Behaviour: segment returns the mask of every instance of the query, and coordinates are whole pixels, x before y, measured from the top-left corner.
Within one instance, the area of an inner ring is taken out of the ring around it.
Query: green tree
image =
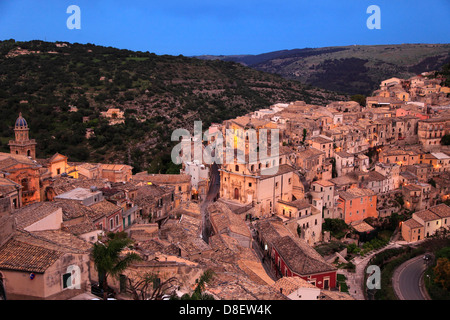
[[[95,267],[98,272],[99,278],[99,282],[103,288],[103,299],[107,300],[107,287],[108,289],[107,281],[110,276],[117,278],[133,262],[141,260],[141,257],[136,253],[132,253],[122,254],[122,251],[126,248],[132,245],[133,241],[129,238],[125,232],[121,232],[117,233],[108,233],[107,238],[103,241],[99,241],[94,244],[92,255],[94,260]]]
[[[367,106],[366,105],[366,96],[359,94],[355,94],[357,95],[354,95],[350,97],[351,101],[353,101],[357,102],[363,107]]]
[[[446,258],[439,258],[437,261],[437,265],[435,266],[433,270],[435,275],[435,282],[438,283],[446,290],[450,289],[450,261]]]
[[[333,236],[337,238],[340,238],[344,236],[346,231],[349,230],[349,226],[346,224],[344,220],[340,219],[334,219],[326,218],[323,223],[322,228],[324,231],[330,231]]]
[[[441,139],[440,143],[442,144],[440,145],[450,145],[450,135],[448,134],[444,135]]]

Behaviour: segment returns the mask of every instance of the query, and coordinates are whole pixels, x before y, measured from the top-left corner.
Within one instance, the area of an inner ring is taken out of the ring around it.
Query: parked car
[[[96,282],[91,284],[91,293],[101,298],[103,298],[103,293],[104,291],[102,287],[101,288],[98,282]],[[107,293],[107,297],[109,301],[110,298],[114,298],[116,293],[115,292],[112,288],[108,286]]]

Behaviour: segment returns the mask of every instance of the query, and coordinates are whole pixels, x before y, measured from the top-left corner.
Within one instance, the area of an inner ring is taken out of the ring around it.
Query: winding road
[[[427,295],[424,288],[423,278],[423,274],[426,268],[426,265],[423,259],[423,255],[414,258],[407,261],[398,267],[394,273],[392,281],[396,294],[400,300],[428,300]]]

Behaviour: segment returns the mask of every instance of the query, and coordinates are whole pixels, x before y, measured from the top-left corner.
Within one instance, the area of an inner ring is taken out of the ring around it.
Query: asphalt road
[[[422,293],[421,287],[422,275],[426,268],[426,264],[424,262],[422,255],[413,259],[409,260],[400,266],[394,276],[394,283],[396,283],[396,291],[398,296],[400,300],[427,300]]]

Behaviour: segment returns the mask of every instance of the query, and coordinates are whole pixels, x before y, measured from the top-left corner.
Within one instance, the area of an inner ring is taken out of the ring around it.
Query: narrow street
[[[218,194],[220,189],[220,177],[218,169],[218,165],[215,163],[211,166],[210,179],[210,183],[208,192],[205,198],[201,204],[200,209],[202,217],[202,233],[201,235],[203,240],[207,243],[209,243],[209,237],[211,229],[210,224],[209,216],[208,215],[207,208],[210,203],[214,201]]]
[[[259,243],[257,238],[252,234],[253,239],[252,248],[257,255],[260,260],[262,265],[265,269],[266,273],[272,280],[277,281],[278,279],[274,272],[273,271],[270,259],[264,257],[263,249],[261,247]]]

